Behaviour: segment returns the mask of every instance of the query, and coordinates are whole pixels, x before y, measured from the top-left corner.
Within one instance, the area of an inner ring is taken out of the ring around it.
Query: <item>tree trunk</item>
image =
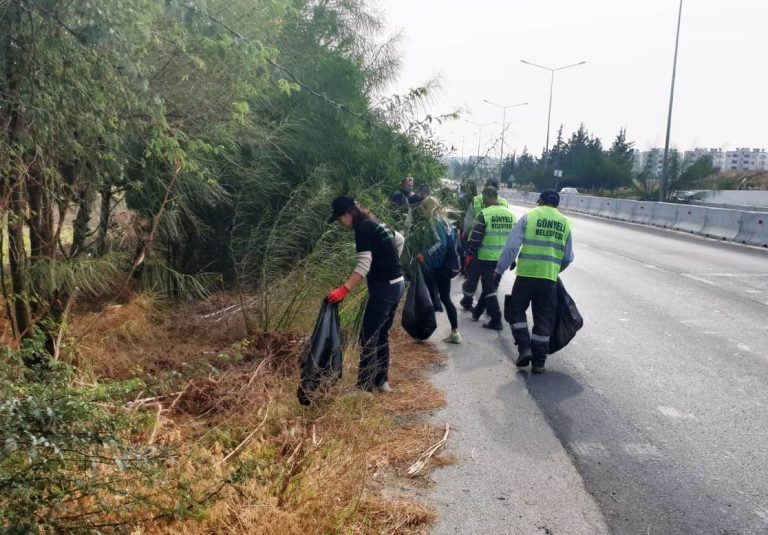
[[[74,256],[84,251],[86,239],[89,233],[89,227],[91,216],[93,200],[93,188],[87,184],[81,191],[77,198],[78,210],[74,224],[72,245],[70,251],[70,255]]]
[[[110,185],[103,185],[100,190],[101,200],[100,217],[99,222],[97,246],[97,251],[99,255],[103,255],[107,253],[109,248],[108,237],[108,230],[110,218],[110,214],[112,191]]]
[[[11,209],[8,220],[9,252],[9,260],[16,325],[19,333],[28,335],[32,324],[31,314],[29,305],[28,270],[23,231],[25,201],[22,189],[21,179],[17,178],[11,192]]]
[[[8,174],[10,193],[10,210],[8,216],[8,247],[11,282],[11,293],[17,331],[20,335],[28,336],[32,325],[32,320],[29,304],[28,269],[23,228],[26,209],[24,193],[24,178],[16,168]],[[19,73],[15,70],[25,63],[20,61],[24,43],[13,42],[14,30],[20,27],[21,9],[13,2],[6,9],[10,10],[7,19],[11,22],[6,30],[6,64],[4,95],[7,105],[7,135],[9,146],[15,146],[23,125],[17,100],[19,93]]]

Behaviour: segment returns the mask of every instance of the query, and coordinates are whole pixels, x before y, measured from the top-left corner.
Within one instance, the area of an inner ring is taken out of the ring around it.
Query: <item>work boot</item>
[[[495,320],[492,319],[491,321],[482,325],[483,327],[484,328],[492,330],[501,331],[503,330],[503,326],[500,320],[499,319]]]
[[[482,315],[482,311],[479,312],[479,313],[475,310],[477,309],[473,309],[471,319],[475,322],[479,321]]]
[[[531,369],[531,373],[534,374],[541,374],[545,372],[545,366],[543,362],[539,362],[541,363],[533,363]]]
[[[459,302],[462,307],[465,311],[472,311],[473,307],[473,298],[470,296],[464,296]]]
[[[531,348],[527,347],[519,349],[519,354],[517,358],[515,363],[517,367],[522,368],[527,366],[530,364],[532,357],[532,353]]]
[[[462,338],[458,330],[456,329],[457,330],[452,330],[449,336],[443,340],[444,342],[454,344],[461,344],[462,342]]]
[[[392,389],[389,383],[388,382],[384,382],[383,384],[377,387],[377,391],[384,393],[391,393]]]

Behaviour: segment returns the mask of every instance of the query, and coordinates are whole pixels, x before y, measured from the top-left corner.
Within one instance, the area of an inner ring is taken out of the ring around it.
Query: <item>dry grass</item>
[[[387,489],[424,485],[425,475],[411,480],[405,476],[408,466],[443,435],[441,429],[420,422],[412,415],[442,407],[445,398],[424,377],[426,370],[443,358],[431,345],[414,343],[398,328],[393,329],[391,382],[396,392],[368,397],[354,397],[342,393],[354,385],[358,357],[356,353],[345,354],[344,380],[325,398],[308,409],[297,404],[298,360],[306,338],[296,333],[253,333],[246,336],[239,313],[216,314],[237,302],[230,296],[223,295],[175,310],[142,296],[103,313],[83,314],[73,324],[81,364],[87,363],[89,376],[114,379],[143,378],[148,386],[137,409],[155,412],[157,422],[139,440],[174,447],[182,454],[181,470],[197,482],[199,494],[218,488],[221,481],[231,478],[210,501],[205,513],[177,520],[155,520],[138,528],[136,533],[236,533],[295,534],[343,532],[357,534],[425,532],[436,516],[429,507],[414,500],[407,492],[391,495]],[[438,457],[431,462],[438,466],[451,460]]]

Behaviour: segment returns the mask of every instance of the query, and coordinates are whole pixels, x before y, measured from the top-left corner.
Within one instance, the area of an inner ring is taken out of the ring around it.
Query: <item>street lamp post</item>
[[[683,0],[680,0],[679,7],[673,66],[669,105],[666,132],[665,145],[663,157],[661,183],[659,193],[659,200],[663,202],[666,197],[666,192],[668,185],[668,176],[667,178],[669,159],[669,150],[671,127],[671,123],[673,104],[677,60],[681,21]]]
[[[532,63],[521,59],[522,63],[549,71],[551,76],[550,85],[550,91],[548,112],[547,127],[545,154],[544,167],[547,167],[550,149],[549,148],[549,141],[551,117],[551,112],[554,78],[554,73],[558,71],[582,65],[586,63],[585,61],[556,68],[551,68]]]
[[[478,127],[478,138],[477,157],[477,161],[476,165],[480,166],[479,165],[480,157],[480,153],[482,134],[482,128],[486,126],[491,126],[489,125],[497,124],[497,122],[491,122],[483,124],[479,124],[469,120],[465,119],[466,122],[475,126]]]
[[[499,172],[499,180],[501,180],[501,171],[503,167],[504,141],[506,126],[506,110],[512,108],[528,105],[528,102],[505,106],[504,106],[488,100],[483,98],[483,102],[490,104],[497,107],[502,108],[503,112],[502,130],[501,139],[500,165]]]

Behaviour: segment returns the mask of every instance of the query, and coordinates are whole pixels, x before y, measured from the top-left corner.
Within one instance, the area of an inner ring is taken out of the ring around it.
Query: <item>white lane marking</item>
[[[768,277],[768,273],[697,273],[696,275],[704,276],[723,277]]]
[[[764,291],[762,290],[756,290],[746,289],[748,290],[743,290],[747,293],[757,294],[760,293],[764,293]]]
[[[685,273],[681,273],[682,276],[686,277],[699,282],[714,286],[717,286],[717,284],[713,282],[696,276],[691,274]]]
[[[623,449],[628,455],[639,458],[656,457],[660,457],[661,453],[655,445],[643,443],[627,443],[622,446]]]
[[[673,407],[663,406],[658,406],[657,410],[667,417],[675,419],[681,419],[696,420],[696,416],[690,413],[685,413]]]
[[[579,455],[587,457],[607,458],[609,454],[607,449],[602,443],[582,442],[570,442],[570,450]]]

